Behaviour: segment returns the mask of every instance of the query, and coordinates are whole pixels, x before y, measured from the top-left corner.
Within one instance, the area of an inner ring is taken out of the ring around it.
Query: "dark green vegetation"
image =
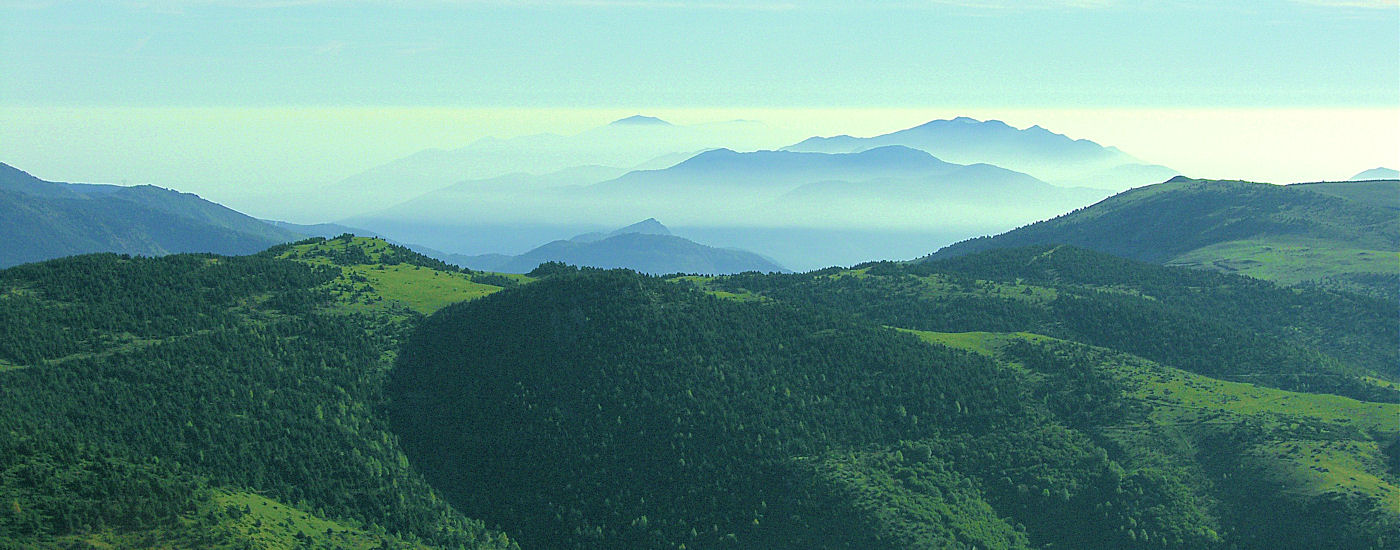
[[[254,256],[179,255],[150,259],[99,253],[0,270],[0,543],[0,547],[439,548],[853,548],[1400,548],[1400,363],[1393,303],[1353,294],[1143,263],[1064,245],[988,251],[918,264],[882,263],[802,274],[657,277],[547,263],[526,276],[463,271],[385,242],[347,236],[278,246]]]
[[[1400,469],[1393,464],[1400,437],[1394,307],[1381,301],[1329,291],[1285,289],[1252,278],[1155,266],[1070,247],[1043,247],[978,254],[919,265],[882,264],[797,275],[744,275],[664,280],[627,273],[554,268],[533,273],[546,279],[433,314],[408,342],[391,382],[392,423],[411,459],[455,507],[507,530],[526,547],[573,548],[1124,548],[1400,548]]]
[[[922,345],[914,338],[798,310],[724,302],[680,285],[618,272],[584,272],[535,283],[504,296],[452,307],[430,319],[408,346],[394,380],[395,424],[409,451],[433,483],[467,514],[514,527],[524,547],[635,548],[736,545],[767,548],[830,547],[867,548],[876,538],[870,527],[852,522],[829,505],[846,464],[793,461],[832,449],[896,443],[900,434],[982,433],[1014,418],[1004,413],[1015,394],[1002,392],[1007,376],[975,357]],[[979,525],[965,532],[952,525],[929,525],[926,542],[966,539],[981,544],[1022,537],[1008,525]],[[937,500],[954,513],[967,506],[977,513],[975,490]],[[958,476],[929,473],[928,484],[959,482]],[[510,426],[508,430],[471,430],[469,426]]]
[[[46,182],[7,165],[0,164],[0,240],[6,244],[0,251],[0,268],[75,254],[102,252],[148,255],[158,255],[183,252],[208,252],[224,254],[252,254],[273,245],[303,238],[300,234],[278,228],[198,197],[152,186],[127,187]]]
[[[1400,299],[1400,218],[1395,214],[1400,202],[1400,181],[1338,182],[1281,186],[1269,184],[1177,178],[1169,182],[1130,190],[1072,213],[995,236],[968,240],[940,250],[932,258],[944,258],[984,250],[1042,244],[1070,244],[1137,260],[1243,274],[1286,284],[1304,284],[1357,292],[1393,300]]]
[[[1156,266],[1069,246],[1044,246],[999,250],[910,265],[890,263],[871,264],[852,271],[830,270],[806,274],[763,277],[739,275],[712,281],[715,289],[750,292],[776,299],[847,311],[881,325],[942,332],[1031,332],[1117,349],[1201,374],[1295,390],[1339,393],[1369,400],[1400,402],[1400,392],[1368,381],[1371,377],[1400,378],[1400,352],[1395,347],[1396,322],[1394,306],[1382,300],[1334,291],[1280,288],[1269,282],[1225,274]]]
[[[247,258],[182,254],[149,260],[101,253],[0,270],[0,475],[0,539],[23,547],[93,543],[120,547],[335,548],[419,547],[506,548],[514,544],[453,510],[410,468],[383,416],[383,385],[401,334],[432,304],[420,294],[500,290],[472,279],[515,285],[504,277],[465,273],[384,242],[345,238],[283,246]]]

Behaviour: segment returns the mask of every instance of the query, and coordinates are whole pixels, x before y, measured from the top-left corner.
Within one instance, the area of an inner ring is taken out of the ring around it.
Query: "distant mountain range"
[[[883,146],[900,145],[925,151],[943,160],[965,164],[987,163],[1026,173],[1056,185],[1120,190],[1163,181],[1178,174],[1169,168],[1146,163],[1113,147],[1105,147],[1086,139],[1072,139],[1037,126],[1020,130],[997,120],[982,121],[966,117],[960,117],[949,120],[935,120],[916,127],[869,138],[859,138],[846,135],[831,137],[813,137],[784,149],[790,151],[837,153],[857,152]]]
[[[289,212],[269,212],[284,217],[290,213],[327,219],[349,217],[379,209],[464,181],[498,178],[514,174],[542,175],[585,166],[604,167],[619,170],[661,168],[674,164],[699,151],[720,146],[752,148],[777,146],[766,137],[770,132],[759,122],[738,121],[689,126],[672,124],[657,118],[635,115],[573,135],[540,134],[508,138],[484,138],[461,148],[424,150],[365,171],[330,185],[317,193],[338,197],[334,202],[322,201],[283,207]],[[585,184],[603,180],[584,177],[570,183]]]
[[[0,267],[92,252],[108,252],[152,256],[184,252],[205,252],[229,255],[251,254],[276,244],[299,240],[309,236],[331,237],[342,234],[384,237],[382,232],[333,223],[305,224],[259,220],[198,197],[152,186],[127,187],[112,185],[76,184],[43,181],[11,166],[0,164],[0,237],[10,244],[0,251]],[[752,252],[706,246],[674,235],[654,218],[608,233],[586,233],[567,241],[554,241],[517,256],[495,254],[472,256],[449,253],[424,246],[392,241],[437,259],[475,269],[523,273],[551,260],[582,266],[628,268],[647,273],[696,273],[721,274],[748,271],[786,271],[783,267]]]
[[[705,246],[672,234],[669,229],[653,218],[607,233],[598,232],[582,234],[567,240],[553,241],[518,256],[494,254],[475,256],[452,256],[447,261],[473,269],[511,273],[526,273],[547,262],[560,262],[572,265],[606,268],[628,268],[642,273],[659,274],[678,273],[729,274],[749,271],[768,272],[784,272],[788,270],[761,256],[746,251]]]
[[[120,205],[139,206],[126,221],[140,224],[145,211],[176,212],[181,219],[164,227],[148,224],[139,235],[194,234],[206,227],[217,230],[208,236],[167,243],[152,237],[102,235],[118,225],[107,224],[65,236],[51,235],[53,252],[24,252],[26,260],[99,249],[154,254],[195,249],[236,253],[311,234],[329,237],[351,227],[354,233],[390,237],[440,259],[474,257],[474,263],[502,261],[565,235],[595,232],[632,220],[656,216],[682,229],[686,235],[720,247],[757,251],[798,270],[881,259],[909,258],[966,236],[999,232],[1092,204],[1110,194],[1105,190],[1163,181],[1175,172],[1087,140],[1075,140],[1036,126],[1022,130],[1002,123],[959,117],[870,138],[813,138],[781,150],[751,150],[775,133],[755,122],[739,121],[693,127],[638,114],[572,136],[545,134],[505,139],[484,139],[459,149],[424,151],[365,172],[309,195],[269,197],[270,204],[287,205],[258,211],[261,216],[333,223],[269,226],[190,195],[177,202],[170,191],[109,186],[79,187],[21,178],[24,195],[52,200],[121,199]],[[37,227],[35,218],[58,219],[53,206],[27,200],[24,227]],[[107,213],[73,215],[89,222],[126,214]],[[279,209],[300,211],[291,218],[278,217]]]
[[[500,252],[502,244],[517,245],[526,234],[592,231],[621,219],[660,216],[686,228],[688,234],[708,234],[711,242],[766,253],[784,264],[803,269],[882,258],[909,257],[938,244],[944,235],[1003,229],[1046,218],[1107,197],[1107,190],[1055,187],[1029,175],[987,164],[965,165],[946,162],[924,151],[902,146],[883,146],[852,153],[709,150],[665,169],[632,171],[618,177],[586,185],[564,185],[556,175],[502,178],[462,183],[375,213],[345,220],[345,224],[377,230],[432,247],[462,253]],[[794,247],[784,233],[797,229],[809,235]],[[831,246],[852,239],[862,241],[852,248]]]
[[[138,255],[160,255],[183,252],[209,252],[223,254],[250,254],[276,244],[304,238],[302,234],[268,224],[194,195],[147,185],[130,187],[112,185],[78,184],[44,181],[9,165],[0,164],[0,240],[6,243],[0,250],[0,267],[83,253],[110,252]]]
[[[1400,268],[1395,259],[1400,250],[1400,181],[1336,182],[1282,186],[1238,181],[1198,180],[1180,177],[1167,182],[1127,191],[1092,206],[992,237],[977,238],[949,246],[932,255],[933,260],[984,250],[1042,244],[1070,244],[1138,260],[1245,274],[1286,284],[1315,284],[1390,298],[1400,297]]]
[[[1350,181],[1387,180],[1400,179],[1400,171],[1384,167],[1378,167],[1372,169],[1366,170],[1359,173],[1350,178]]]

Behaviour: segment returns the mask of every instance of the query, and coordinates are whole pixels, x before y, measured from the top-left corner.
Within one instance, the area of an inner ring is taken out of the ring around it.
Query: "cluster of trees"
[[[433,484],[468,515],[510,527],[524,547],[585,548],[847,548],[976,547],[1060,544],[1081,548],[1149,547],[1202,549],[1222,542],[1187,477],[1168,468],[1119,465],[1090,437],[1065,425],[1118,420],[1135,412],[1122,402],[1087,405],[1073,402],[1081,391],[1119,393],[1113,383],[1066,359],[1048,367],[1042,383],[981,356],[935,346],[825,308],[723,301],[683,285],[623,272],[559,270],[550,278],[469,303],[452,306],[426,319],[405,347],[390,383],[392,422],[409,455]]]
[[[133,258],[107,254],[32,264],[0,272],[0,360],[20,366],[0,372],[0,411],[0,539],[37,540],[57,535],[159,526],[189,512],[211,486],[257,491],[310,512],[441,546],[464,548],[506,547],[510,543],[449,508],[410,467],[384,417],[385,355],[396,348],[401,324],[365,315],[316,313],[326,296],[315,289],[339,274],[339,267],[316,267],[263,254],[249,257],[180,256]]]
[[[719,290],[745,290],[792,304],[848,311],[880,324],[933,331],[1029,331],[1121,350],[1194,372],[1299,391],[1335,393],[1373,401],[1400,402],[1400,393],[1362,380],[1364,376],[1400,377],[1400,350],[1394,345],[1395,325],[1394,305],[1381,300],[1326,290],[1280,288],[1268,282],[1237,276],[1151,265],[1068,246],[1041,246],[998,250],[913,265],[886,263],[866,265],[866,276],[840,276],[836,270],[794,275],[744,274],[717,279],[710,284]],[[1007,287],[1026,288],[1025,295],[1004,292]],[[931,288],[929,280],[937,281],[942,288]]]
[[[0,540],[26,545],[61,535],[160,529],[185,522],[223,488],[257,492],[305,511],[414,543],[453,548],[662,548],[1072,548],[1395,547],[1400,522],[1368,495],[1339,493],[1308,498],[1288,493],[1251,453],[1274,442],[1301,439],[1380,443],[1376,475],[1393,484],[1400,474],[1400,441],[1380,441],[1343,422],[1237,414],[1185,425],[1161,421],[1151,403],[1135,397],[1122,365],[1159,363],[1218,377],[1395,402],[1395,391],[1363,380],[1366,375],[1395,378],[1394,305],[1326,290],[1285,289],[1239,277],[1150,266],[1068,247],[1003,250],[914,265],[886,263],[797,275],[742,274],[708,281],[709,289],[758,294],[766,301],[719,300],[691,284],[630,273],[543,264],[525,286],[506,276],[470,273],[510,289],[424,317],[405,308],[365,312],[327,309],[346,266],[393,262],[440,270],[437,261],[391,246],[345,236],[284,245],[251,257],[90,255],[0,270]],[[1007,341],[983,356],[925,343],[887,326],[938,331],[1036,332],[1062,338]]]
[[[360,237],[347,233],[333,238],[315,237],[292,243],[275,246],[259,255],[272,257],[285,254],[297,258],[324,258],[337,265],[345,266],[375,264],[386,265],[395,265],[406,264],[444,272],[474,273],[470,269],[458,267],[424,255],[408,248],[379,240]],[[291,251],[299,247],[302,251]]]

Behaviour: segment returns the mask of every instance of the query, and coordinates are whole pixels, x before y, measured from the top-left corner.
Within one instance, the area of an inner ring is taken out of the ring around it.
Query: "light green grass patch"
[[[337,266],[327,254],[357,248],[363,250],[371,263],[339,266],[342,275],[325,286],[337,297],[340,309],[350,311],[392,311],[397,307],[406,307],[421,314],[430,314],[450,304],[479,298],[500,291],[503,287],[475,282],[468,273],[441,271],[425,267],[401,263],[389,265],[383,263],[385,253],[391,249],[389,243],[378,238],[356,237],[347,241],[334,239],[295,246],[281,253],[279,257],[313,265]],[[521,274],[497,274],[520,283],[526,283],[534,279]]]
[[[237,534],[239,539],[251,541],[256,548],[292,550],[305,547],[314,540],[313,546],[366,550],[380,547],[387,542],[397,543],[406,548],[427,548],[421,545],[407,545],[395,538],[372,534],[347,524],[326,519],[253,493],[220,491],[215,494],[214,501],[219,508],[249,511],[236,519],[231,517],[223,523]]]
[[[200,509],[173,525],[147,530],[128,532],[107,531],[54,538],[50,544],[40,544],[39,548],[83,548],[112,549],[153,548],[202,548],[222,550],[240,550],[248,548],[263,550],[289,550],[307,548],[326,549],[369,550],[381,548],[412,549],[427,549],[431,547],[405,541],[390,535],[370,533],[350,524],[329,520],[250,492],[225,490],[214,490],[210,500],[200,505]]]
[[[962,332],[956,333],[925,331],[899,328],[895,330],[916,335],[923,341],[972,352],[988,356],[994,356],[998,348],[1010,341],[1016,339],[1023,339],[1033,341],[1049,341],[1055,339],[1045,336],[1027,332],[1009,333],[979,332]]]
[[[389,266],[353,266],[344,268],[347,276],[353,274],[365,277],[376,293],[385,299],[399,302],[421,313],[429,314],[453,303],[475,299],[500,291],[502,287],[473,282],[466,274],[442,272],[417,266],[400,264]]]
[[[716,278],[712,276],[687,275],[672,278],[667,280],[674,282],[691,284],[708,294],[722,299],[740,302],[761,302],[770,300],[768,298],[746,290],[739,292],[734,292],[716,289],[710,284]]]
[[[1290,418],[1320,420],[1342,426],[1354,427],[1368,433],[1400,434],[1400,404],[1366,402],[1329,394],[1300,393],[1258,386],[1252,384],[1219,380],[1151,363],[1151,367],[1126,368],[1123,374],[1136,388],[1132,396],[1154,404],[1152,416],[1164,422],[1175,422],[1184,413],[1217,411],[1249,416],[1267,416],[1279,422],[1288,422]]]
[[[1288,285],[1328,278],[1359,274],[1400,274],[1400,252],[1359,248],[1349,243],[1314,239],[1276,237],[1267,239],[1241,240],[1219,243],[1191,251],[1168,261],[1168,265],[1235,273]]]
[[[838,279],[846,277],[853,277],[859,279],[863,279],[869,277],[869,268],[861,268],[857,269],[846,269],[824,276],[833,279]]]
[[[1400,517],[1400,487],[1372,473],[1384,470],[1382,454],[1377,443],[1370,441],[1346,441],[1289,440],[1261,444],[1252,449],[1248,458],[1257,466],[1267,468],[1278,483],[1282,483],[1292,492],[1309,496],[1343,493],[1376,498],[1385,509]]]

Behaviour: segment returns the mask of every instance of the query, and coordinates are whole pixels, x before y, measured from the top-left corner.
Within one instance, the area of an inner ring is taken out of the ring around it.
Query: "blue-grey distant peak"
[[[628,234],[672,235],[670,230],[653,217],[616,230],[608,234],[607,237]]]
[[[672,124],[659,118],[640,115],[633,115],[610,123],[611,126],[671,126]]]

